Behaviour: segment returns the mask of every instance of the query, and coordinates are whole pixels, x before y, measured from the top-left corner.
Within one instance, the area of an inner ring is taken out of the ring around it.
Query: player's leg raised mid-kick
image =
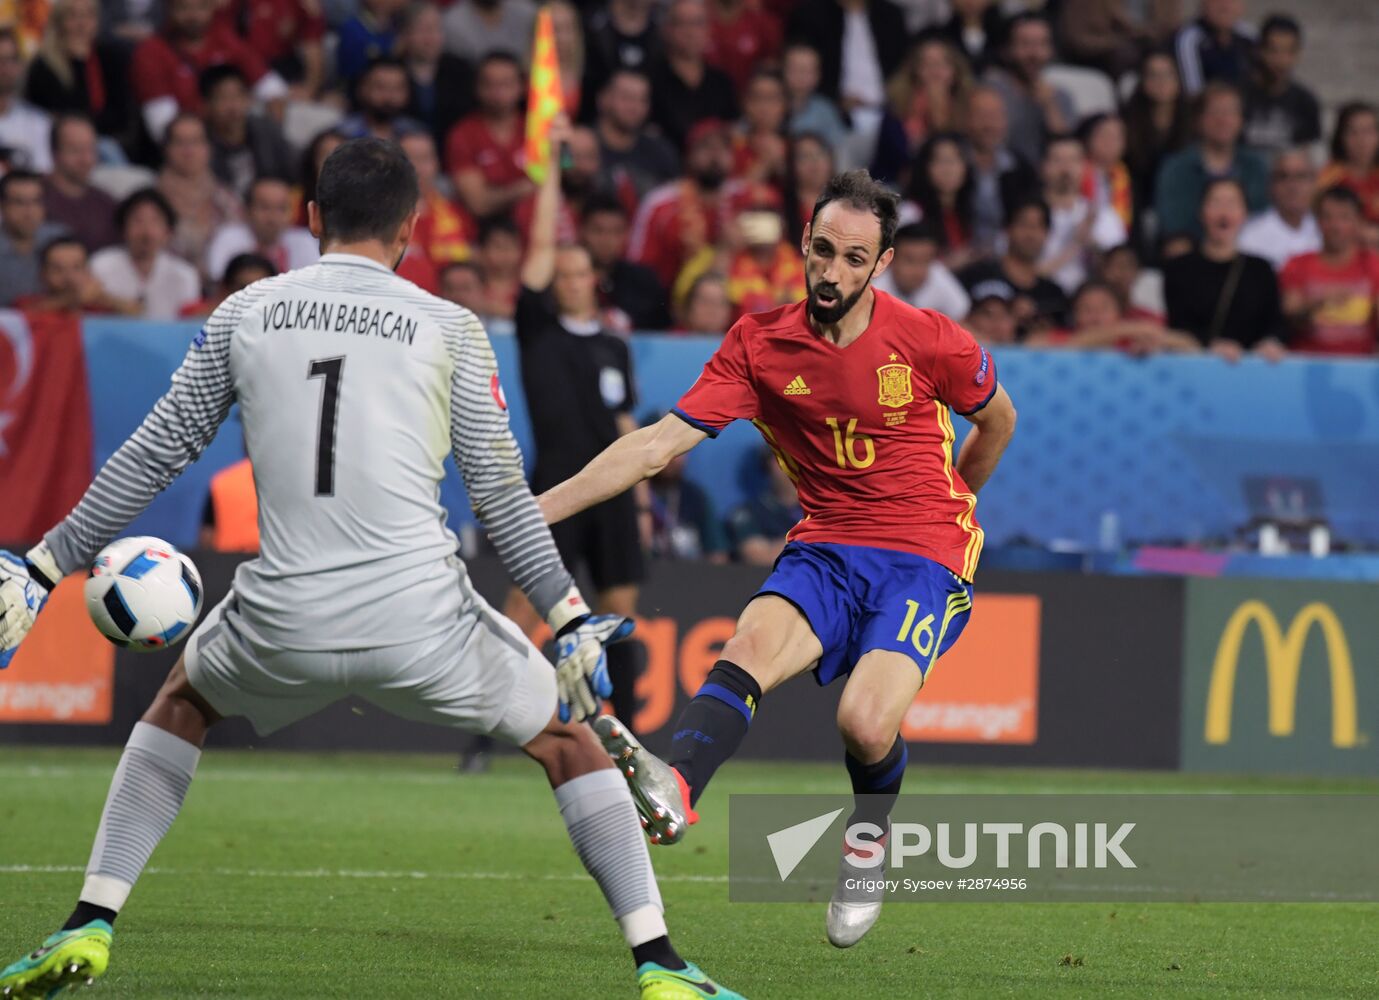
[[[646,753],[616,720],[604,717],[595,726],[624,771],[653,842],[674,843],[697,818],[692,809],[717,768],[738,749],[765,693],[812,666],[821,685],[848,676],[837,716],[857,804],[853,819],[884,828],[907,762],[900,721],[939,655],[957,639],[971,611],[971,586],[984,538],[975,516],[976,492],[988,481],[1015,429],[1015,411],[987,353],[970,334],[942,314],[912,308],[871,286],[892,259],[897,210],[895,196],[861,170],[833,177],[819,198],[802,242],[808,291],[806,301],[739,319],[671,415],[612,444],[575,476],[543,494],[539,501],[548,521],[557,522],[646,478],[736,419],[751,419],[797,488],[805,517],[790,533],[788,544],[698,693],[675,724],[669,766]],[[840,947],[855,943],[877,917],[881,901],[836,893],[829,910],[829,938]],[[955,459],[953,411],[973,425]],[[845,854],[839,885],[850,874]]]

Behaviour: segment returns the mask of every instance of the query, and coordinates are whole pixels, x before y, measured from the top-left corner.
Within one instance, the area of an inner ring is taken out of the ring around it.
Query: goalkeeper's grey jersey
[[[444,458],[452,450],[474,506],[514,579],[544,616],[573,586],[526,483],[487,335],[473,313],[423,291],[375,262],[351,255],[327,254],[315,265],[257,282],[226,300],[206,321],[165,394],[135,433],[107,463],[75,511],[46,538],[64,572],[82,567],[210,443],[233,403],[238,401],[258,494],[261,556],[240,566],[234,582],[241,613],[268,643],[295,649],[369,648],[412,641],[448,626],[463,609],[456,546],[438,498]]]

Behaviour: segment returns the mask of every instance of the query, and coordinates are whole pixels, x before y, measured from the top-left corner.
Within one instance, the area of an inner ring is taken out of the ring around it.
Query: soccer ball
[[[151,537],[131,537],[115,541],[100,552],[93,563],[84,590],[88,611],[98,630],[118,646],[136,651],[151,651],[169,647],[187,637],[202,608],[203,589],[199,573],[190,559],[165,541]]]

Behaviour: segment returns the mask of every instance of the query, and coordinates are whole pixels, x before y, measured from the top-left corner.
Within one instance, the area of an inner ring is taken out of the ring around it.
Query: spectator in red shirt
[[[774,63],[780,51],[782,39],[782,26],[775,14],[765,9],[759,0],[710,0],[710,42],[706,57],[707,62],[728,74],[738,92],[743,94],[753,74],[754,67]]]
[[[753,73],[746,89],[743,105],[744,113],[735,136],[734,176],[747,181],[763,181],[779,184],[784,178],[788,148],[784,133],[788,112],[788,104],[784,84],[779,74],[769,70],[759,69]]]
[[[298,96],[304,99],[314,98],[321,90],[324,80],[323,40],[326,31],[326,22],[317,0],[229,0],[217,6],[216,25],[234,31],[285,80],[292,84]]]
[[[201,112],[202,103],[198,82],[201,71],[211,66],[228,63],[239,68],[253,88],[255,97],[273,105],[275,117],[280,117],[288,86],[278,74],[269,69],[263,57],[231,30],[214,23],[213,0],[169,0],[165,23],[161,31],[140,43],[134,53],[131,72],[135,97],[150,135],[158,139],[179,111]]]
[[[50,241],[40,250],[39,261],[40,292],[17,299],[15,306],[27,313],[48,312],[100,315],[107,314],[137,316],[142,313],[142,305],[137,301],[118,297],[106,291],[90,270],[87,249],[76,237],[64,235]]]
[[[720,232],[724,183],[732,168],[733,156],[727,129],[722,121],[709,119],[698,123],[690,133],[686,143],[686,176],[656,189],[644,199],[635,218],[629,248],[630,258],[652,268],[664,287],[671,288],[685,262],[701,250],[716,243]]]
[[[1368,356],[1376,352],[1376,320],[1379,315],[1379,256],[1362,243],[1362,206],[1358,196],[1348,187],[1334,186],[1319,196],[1317,208],[1318,224],[1322,234],[1322,250],[1293,258],[1284,267],[1279,276],[1284,314],[1295,331],[1289,345],[1293,350],[1314,353]]]
[[[525,121],[522,109],[524,78],[520,63],[511,54],[494,52],[484,57],[477,70],[476,85],[477,111],[460,120],[451,131],[446,140],[446,167],[461,201],[470,213],[480,219],[511,210],[520,201],[535,192],[535,186],[526,175],[524,159]]]

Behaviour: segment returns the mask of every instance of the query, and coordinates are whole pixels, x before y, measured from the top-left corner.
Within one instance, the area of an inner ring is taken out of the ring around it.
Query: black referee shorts
[[[639,534],[634,493],[630,490],[550,527],[558,550],[568,569],[577,573],[582,565],[587,568],[596,591],[603,591],[614,587],[641,583],[645,578],[646,570]]]

